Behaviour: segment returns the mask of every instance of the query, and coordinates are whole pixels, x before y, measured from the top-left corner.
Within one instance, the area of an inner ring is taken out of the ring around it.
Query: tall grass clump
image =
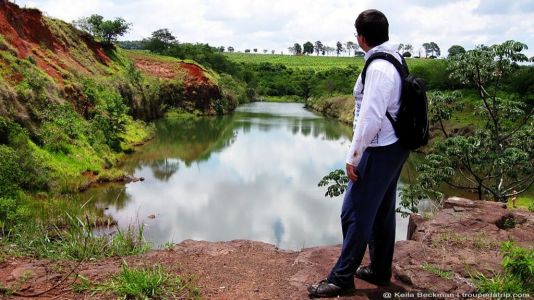
[[[108,283],[104,284],[102,289],[109,291],[124,299],[200,299],[200,290],[189,281],[178,276],[174,276],[165,271],[160,265],[142,268],[135,268],[129,267],[124,261],[120,272],[113,277]]]
[[[74,217],[67,215],[69,223],[65,228],[51,225],[48,226],[40,225],[30,233],[26,230],[17,232],[13,240],[16,244],[20,252],[39,258],[64,259],[82,260],[87,259],[97,259],[107,257],[134,255],[144,253],[150,249],[149,245],[143,238],[143,226],[130,226],[125,230],[119,230],[118,228],[116,233],[107,235],[96,235],[87,218],[84,220],[79,217]]]

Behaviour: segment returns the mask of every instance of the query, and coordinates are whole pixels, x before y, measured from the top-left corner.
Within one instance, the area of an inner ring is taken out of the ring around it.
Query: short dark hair
[[[385,15],[381,12],[375,9],[370,9],[362,12],[357,18],[355,22],[355,25],[358,35],[362,35],[365,39],[368,45],[372,47],[379,45],[389,40],[389,33],[388,35],[389,24],[387,19]]]

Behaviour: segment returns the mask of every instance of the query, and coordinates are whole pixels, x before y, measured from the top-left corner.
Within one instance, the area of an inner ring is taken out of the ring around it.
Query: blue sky
[[[140,39],[150,36],[151,32],[161,28],[168,28],[182,42],[203,42],[215,46],[232,46],[237,50],[258,48],[259,52],[264,49],[287,52],[287,48],[297,42],[301,43],[319,40],[330,46],[334,46],[338,40],[342,42],[354,41],[354,20],[363,9],[374,8],[383,11],[390,21],[390,39],[395,42],[412,44],[417,55],[422,43],[434,41],[439,45],[443,56],[451,45],[458,44],[469,50],[480,44],[490,45],[512,39],[526,43],[530,48],[526,53],[529,57],[534,55],[534,0],[505,0],[398,0],[394,1],[378,0],[291,0],[150,0],[90,0],[15,0],[18,5],[38,8],[50,16],[69,21],[96,13],[108,18],[122,17],[133,24],[131,32],[122,39]]]

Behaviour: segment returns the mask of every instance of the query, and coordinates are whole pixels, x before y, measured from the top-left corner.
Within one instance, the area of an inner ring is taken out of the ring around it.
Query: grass
[[[433,265],[427,263],[423,263],[422,268],[426,271],[436,275],[444,279],[448,279],[449,280],[453,278],[454,274],[452,271],[449,271],[443,270]]]
[[[475,249],[481,251],[495,251],[500,249],[498,243],[490,239],[486,236],[482,234],[478,233],[473,236],[464,235],[453,232],[444,232],[436,235],[436,237],[432,239],[431,243],[432,247],[437,248],[445,246],[454,247],[467,247]]]
[[[513,204],[511,198],[509,199],[507,203],[507,207],[512,208],[520,208],[534,212],[534,192],[530,191],[527,191],[526,193],[518,197],[517,198],[515,206]]]
[[[151,267],[137,267],[139,268],[130,267],[127,263],[123,261],[120,272],[116,274],[109,280],[103,283],[93,283],[85,277],[80,277],[73,290],[78,293],[92,292],[93,294],[101,292],[107,292],[112,293],[122,299],[201,299],[200,289],[194,284],[190,278],[185,278],[172,274],[160,265],[155,265]]]
[[[46,223],[26,223],[15,227],[0,240],[0,249],[8,256],[28,256],[37,258],[78,260],[95,259],[117,256],[126,256],[144,253],[150,249],[150,245],[143,239],[143,226],[130,226],[125,230],[117,229],[116,233],[109,235],[98,235],[94,233],[94,228],[90,226],[88,217],[84,219],[67,214],[66,220],[45,220]],[[57,222],[57,225],[52,222]]]

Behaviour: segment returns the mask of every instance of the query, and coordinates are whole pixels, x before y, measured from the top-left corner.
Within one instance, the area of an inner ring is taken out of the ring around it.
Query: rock
[[[511,240],[522,246],[530,247],[534,246],[534,214],[523,211],[509,211],[503,203],[483,201],[476,201],[455,197],[451,197],[444,202],[444,208],[439,211],[429,220],[424,220],[418,215],[410,216],[409,230],[410,240],[396,242],[394,261],[394,275],[396,283],[407,291],[423,291],[457,293],[471,293],[475,291],[471,276],[479,272],[487,276],[492,276],[502,271],[501,263],[502,257],[499,249],[502,242]]]
[[[125,183],[136,182],[140,180],[140,179],[131,175],[125,175],[125,176],[121,178],[123,179],[121,181]]]
[[[155,219],[156,217],[156,215],[155,214],[152,214],[148,215],[148,218],[151,219]]]

